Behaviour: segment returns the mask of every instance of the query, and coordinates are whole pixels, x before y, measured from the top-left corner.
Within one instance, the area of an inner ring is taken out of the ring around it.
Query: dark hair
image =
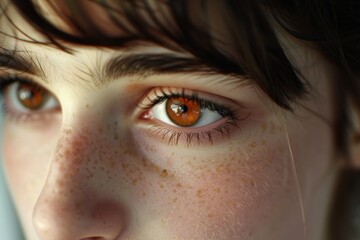
[[[276,104],[285,109],[292,110],[298,101],[306,96],[311,91],[311,87],[287,57],[271,23],[275,22],[290,34],[318,49],[327,59],[338,67],[339,75],[333,84],[335,89],[335,144],[339,152],[345,156],[348,152],[350,132],[354,130],[351,123],[349,104],[355,104],[360,110],[360,84],[358,80],[360,68],[360,1],[350,0],[233,0],[210,1],[162,0],[150,2],[146,0],[128,0],[110,1],[102,0],[86,1],[100,6],[121,34],[114,36],[105,31],[97,22],[92,13],[83,9],[84,1],[62,0],[53,5],[51,0],[48,4],[70,29],[66,31],[48,21],[35,1],[27,0],[13,0],[13,2],[24,17],[55,46],[67,51],[73,51],[64,42],[84,45],[120,48],[141,42],[150,42],[169,48],[189,53],[214,71],[223,74],[245,77],[260,87]],[[337,239],[345,239],[343,234]]]

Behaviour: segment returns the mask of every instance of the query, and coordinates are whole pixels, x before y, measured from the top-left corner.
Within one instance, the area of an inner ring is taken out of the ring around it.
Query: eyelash
[[[219,104],[200,98],[199,98],[198,94],[195,93],[191,94],[185,94],[186,89],[181,89],[180,91],[167,88],[160,88],[155,90],[154,95],[155,93],[155,97],[152,97],[148,95],[147,99],[149,102],[145,104],[141,104],[140,107],[141,108],[145,110],[151,109],[153,107],[157,104],[161,103],[169,99],[174,98],[180,97],[187,98],[188,100],[196,102],[202,108],[206,108],[212,111],[215,111],[225,118],[230,118],[234,119],[236,114],[234,114],[234,111],[230,110],[229,107]],[[166,92],[168,91],[169,93]]]
[[[194,128],[172,127],[165,127],[160,124],[154,123],[151,129],[151,132],[158,135],[170,145],[177,145],[183,136],[188,147],[192,144],[199,145],[205,143],[204,140],[213,145],[213,136],[216,134],[220,134],[221,138],[225,137],[230,138],[231,132],[231,128],[240,128],[240,122],[246,119],[250,114],[244,114],[244,108],[240,106],[240,107],[236,109],[222,104],[215,103],[200,97],[198,93],[186,94],[186,89],[158,88],[153,91],[153,94],[149,93],[145,99],[146,103],[139,104],[139,108],[145,111],[151,110],[154,106],[172,98],[182,97],[199,104],[201,108],[206,108],[217,113],[227,120],[218,126],[205,130],[198,130],[205,127]]]

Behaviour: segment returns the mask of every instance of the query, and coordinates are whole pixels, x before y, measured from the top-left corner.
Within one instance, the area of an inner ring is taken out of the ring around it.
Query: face
[[[311,85],[311,92],[306,100],[302,100],[293,113],[280,109],[256,86],[247,80],[198,71],[188,72],[165,72],[139,67],[142,59],[150,59],[158,55],[171,56],[170,62],[184,56],[191,61],[191,56],[153,45],[145,44],[132,49],[112,50],[68,45],[77,51],[70,54],[57,49],[4,37],[3,44],[8,49],[19,49],[23,57],[33,62],[31,71],[23,72],[8,68],[1,68],[1,80],[7,82],[3,87],[4,123],[4,162],[9,183],[27,239],[76,239],[180,239],[306,239],[323,239],[329,205],[338,168],[333,153],[331,81],[336,74],[333,67],[313,49],[285,36],[284,48]],[[31,36],[41,37],[9,8],[11,18]],[[136,64],[131,64],[129,58],[146,54]]]

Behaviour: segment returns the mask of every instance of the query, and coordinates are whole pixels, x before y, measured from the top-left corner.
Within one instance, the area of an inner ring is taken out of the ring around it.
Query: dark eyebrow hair
[[[109,81],[127,76],[137,76],[144,77],[157,74],[191,73],[213,74],[218,72],[216,69],[207,66],[199,60],[193,57],[181,56],[171,53],[133,53],[131,54],[123,54],[115,57],[109,60],[102,71],[103,76],[100,80],[101,84],[105,84]]]
[[[145,77],[157,74],[195,73],[206,74],[215,74],[220,72],[220,70],[210,67],[201,62],[200,60],[190,56],[186,56],[172,53],[123,53],[106,61],[105,64],[100,63],[95,66],[96,69],[91,69],[91,67],[87,66],[88,71],[86,74],[91,78],[91,82],[79,76],[86,85],[92,85],[98,87],[127,76],[127,77],[134,76]],[[2,67],[39,76],[46,83],[50,83],[42,67],[41,60],[37,56],[26,51],[12,50],[2,50],[0,53],[0,68]]]
[[[45,72],[42,67],[40,63],[40,59],[26,51],[12,50],[13,51],[1,49],[0,54],[0,68],[5,68],[14,70],[34,75],[41,76],[47,83],[47,80]]]

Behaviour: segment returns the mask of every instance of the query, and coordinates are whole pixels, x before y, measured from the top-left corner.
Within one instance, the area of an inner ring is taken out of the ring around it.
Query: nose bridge
[[[115,239],[121,231],[121,227],[124,221],[121,207],[119,203],[112,201],[105,189],[99,189],[94,186],[96,181],[101,181],[101,177],[97,176],[95,165],[99,163],[99,150],[97,144],[98,140],[106,141],[92,131],[85,127],[80,131],[76,131],[70,128],[66,128],[62,129],[58,144],[53,156],[52,162],[47,179],[35,208],[33,218],[35,226],[40,236],[46,239],[62,240],[63,239],[80,239],[96,237],[102,239]]]
[[[72,183],[76,185],[77,181],[73,181],[77,178],[82,178],[84,174],[84,169],[89,167],[94,157],[93,150],[94,152],[92,133],[76,132],[69,128],[65,128],[67,129],[63,129],[61,136],[54,154],[50,174],[55,174],[55,177],[58,173],[61,177],[57,179],[57,184],[60,186],[70,186],[67,184],[63,184],[65,180],[72,181]]]

